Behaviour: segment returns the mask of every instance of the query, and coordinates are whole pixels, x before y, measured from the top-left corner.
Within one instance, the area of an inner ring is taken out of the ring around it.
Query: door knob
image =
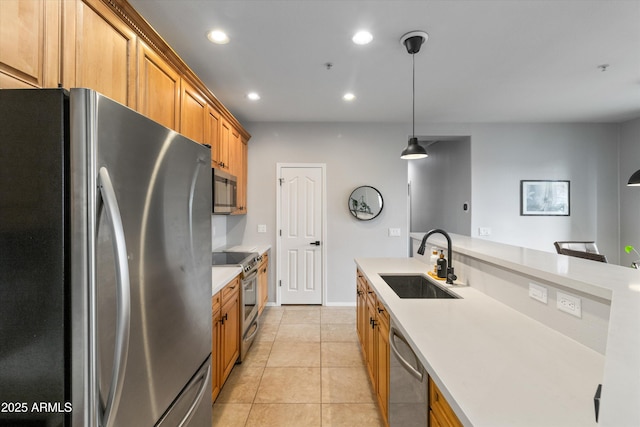
[[[316,242],[311,242],[310,245],[320,246],[320,241],[314,241]]]

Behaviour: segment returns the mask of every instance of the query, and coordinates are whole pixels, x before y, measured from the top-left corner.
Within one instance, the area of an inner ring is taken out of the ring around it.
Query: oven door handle
[[[249,341],[253,339],[255,337],[259,330],[259,325],[258,318],[256,317],[251,324],[247,329],[247,333],[255,324],[255,330],[249,335],[244,337],[243,341]]]
[[[258,270],[256,269],[248,276],[242,279],[243,286],[245,286],[256,278],[258,274]]]

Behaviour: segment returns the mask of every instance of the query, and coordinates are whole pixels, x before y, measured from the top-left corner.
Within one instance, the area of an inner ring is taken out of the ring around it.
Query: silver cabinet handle
[[[112,427],[114,417],[119,405],[123,386],[128,354],[130,329],[130,279],[128,265],[127,251],[124,230],[115,192],[108,171],[105,167],[101,167],[98,176],[98,184],[108,221],[112,229],[113,234],[115,262],[117,282],[117,309],[116,332],[114,355],[114,361],[108,398],[102,417],[101,427]]]
[[[390,329],[390,334],[389,341],[390,347],[403,367],[414,377],[422,382],[424,373],[423,371],[419,371],[415,368],[407,361],[401,356],[395,344],[394,338],[396,337],[405,343],[413,355],[416,361],[419,360],[404,338],[395,327],[392,326]]]

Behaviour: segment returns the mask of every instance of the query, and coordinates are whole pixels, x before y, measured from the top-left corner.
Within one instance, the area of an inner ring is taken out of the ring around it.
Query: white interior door
[[[323,234],[324,166],[280,166],[279,170],[280,186],[280,228],[279,253],[280,275],[279,279],[281,304],[322,304],[323,275],[324,265]]]

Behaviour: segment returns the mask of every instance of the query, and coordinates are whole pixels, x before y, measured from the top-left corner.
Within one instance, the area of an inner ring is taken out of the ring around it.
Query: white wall
[[[423,232],[435,228],[440,228],[452,233],[471,235],[471,150],[469,137],[462,137],[458,139],[440,141],[427,146],[428,158],[408,162],[408,179],[411,184],[410,217],[410,231]],[[465,211],[462,206],[466,203],[469,209]]]
[[[618,224],[618,156],[619,124],[478,124],[473,126],[471,142],[472,188],[472,237],[477,237],[478,227],[490,227],[492,233],[489,240],[552,252],[554,251],[553,242],[557,240],[595,240],[601,252],[606,254],[610,262],[617,263],[619,251]],[[570,217],[535,217],[519,215],[520,182],[524,179],[570,180]]]
[[[620,173],[619,177],[620,183],[620,233],[621,265],[630,265],[631,262],[636,260],[638,256],[629,255],[624,252],[622,248],[627,245],[632,245],[640,252],[640,187],[627,187],[627,183],[631,175],[640,168],[640,118],[626,122],[621,125],[620,146]]]
[[[323,242],[327,248],[327,304],[355,304],[355,257],[367,257],[408,256],[407,203],[407,162],[398,157],[406,145],[406,132],[403,126],[378,124],[320,123],[249,123],[246,128],[252,134],[248,152],[248,214],[244,217],[228,217],[228,244],[243,242],[272,245],[273,267],[269,301],[275,301],[276,223],[276,163],[326,163],[327,183],[327,241]],[[384,198],[384,208],[380,216],[371,221],[358,221],[348,211],[347,202],[352,190],[361,185],[369,185],[378,189]],[[401,228],[401,237],[388,237],[389,227]],[[267,224],[267,233],[257,233],[257,224]]]
[[[477,227],[488,227],[492,230],[489,240],[552,252],[554,240],[594,239],[611,262],[617,262],[619,251],[619,196],[618,147],[621,125],[613,124],[418,124],[415,134],[451,136],[469,135],[471,142],[471,237],[477,237]],[[353,123],[249,123],[245,125],[252,136],[249,144],[248,211],[247,216],[227,217],[227,244],[272,244],[273,267],[276,261],[276,163],[323,163],[327,164],[328,218],[327,300],[329,304],[355,303],[355,257],[406,256],[408,252],[407,163],[398,156],[406,146],[408,125]],[[520,179],[567,179],[571,181],[571,217],[521,217],[519,213]],[[372,222],[359,222],[350,215],[347,208],[347,199],[352,190],[359,185],[372,185],[380,190],[386,203],[383,213]],[[637,159],[640,147],[637,143],[638,121],[627,125],[627,152]],[[269,301],[275,302],[275,268],[272,268]],[[621,172],[626,178],[640,166],[629,159],[628,172]],[[388,237],[389,227],[400,228],[402,237]],[[257,224],[267,224],[267,233],[257,233]],[[631,212],[640,212],[640,193]],[[640,231],[631,243],[640,246]]]

